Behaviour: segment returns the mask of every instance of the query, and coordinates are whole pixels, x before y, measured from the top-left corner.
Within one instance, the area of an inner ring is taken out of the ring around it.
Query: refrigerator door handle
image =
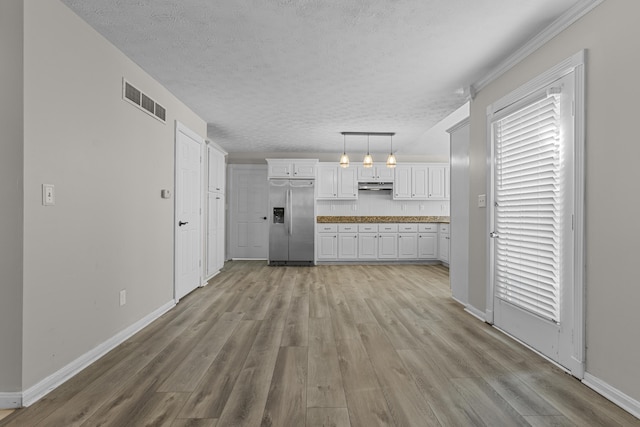
[[[292,212],[293,206],[293,193],[291,189],[289,189],[289,205],[290,203],[289,212],[289,235],[292,235],[293,223],[293,210]]]
[[[285,204],[284,202],[285,209],[285,213],[284,217],[285,227],[287,235],[289,234],[289,222],[287,218],[287,216],[291,216],[291,212],[289,210],[289,189],[285,190]]]

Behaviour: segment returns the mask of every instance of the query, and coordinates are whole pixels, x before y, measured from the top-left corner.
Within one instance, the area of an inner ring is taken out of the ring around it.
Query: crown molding
[[[606,0],[582,0],[573,6],[547,27],[531,39],[492,70],[485,76],[470,86],[470,93],[475,94],[504,74],[524,59],[567,28],[583,16]]]

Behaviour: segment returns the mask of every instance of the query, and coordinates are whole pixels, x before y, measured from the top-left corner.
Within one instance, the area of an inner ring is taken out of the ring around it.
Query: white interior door
[[[201,200],[202,190],[202,182],[201,159],[203,139],[180,123],[176,123],[175,181],[175,246],[174,250],[175,260],[174,297],[177,301],[192,291],[201,284],[202,236]]]
[[[267,259],[268,253],[268,188],[267,169],[266,165],[229,165],[230,180],[228,200],[229,204],[229,257],[233,259]]]
[[[492,123],[493,159],[493,181],[491,215],[493,219],[492,246],[492,275],[494,298],[494,324],[565,367],[571,367],[573,323],[573,293],[574,247],[573,243],[574,175],[573,76],[569,75],[525,97],[504,110]]]

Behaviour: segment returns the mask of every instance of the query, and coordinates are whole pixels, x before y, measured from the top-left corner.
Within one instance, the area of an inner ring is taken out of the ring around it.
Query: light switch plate
[[[482,208],[486,208],[486,195],[484,194],[480,194],[482,195],[478,195],[478,207]]]
[[[42,202],[43,206],[51,206],[55,205],[55,188],[53,184],[43,184],[42,187]]]

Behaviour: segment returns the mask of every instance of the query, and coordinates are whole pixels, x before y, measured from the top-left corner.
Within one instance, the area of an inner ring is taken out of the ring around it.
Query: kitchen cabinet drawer
[[[400,232],[416,232],[418,231],[418,227],[417,224],[400,224],[398,228]]]
[[[338,224],[338,232],[354,232],[358,231],[358,225],[356,224]]]
[[[358,227],[358,231],[361,232],[377,232],[378,230],[378,224],[359,224]]]
[[[378,227],[378,231],[381,232],[397,232],[398,230],[398,224],[379,224]]]
[[[337,224],[318,224],[317,227],[317,231],[320,232],[337,232],[338,228]]]
[[[441,223],[439,227],[440,234],[441,233],[449,233],[449,224],[445,224]]]
[[[421,232],[437,232],[438,230],[438,224],[436,223],[431,223],[429,224],[419,224],[418,227],[418,231]]]

